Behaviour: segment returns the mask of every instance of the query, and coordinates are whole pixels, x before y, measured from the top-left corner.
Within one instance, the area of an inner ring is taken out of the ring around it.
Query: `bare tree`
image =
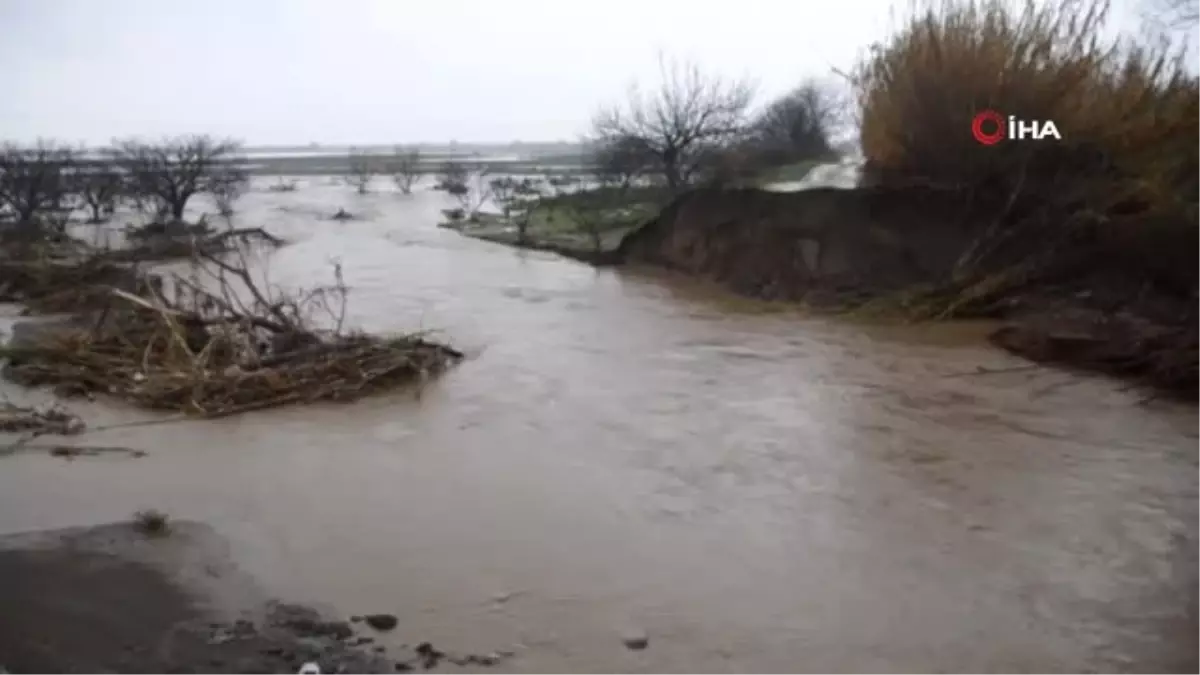
[[[211,190],[218,212],[228,223],[235,213],[234,204],[245,192],[248,187],[248,181],[235,179],[227,180],[218,180],[213,183]]]
[[[467,192],[458,197],[460,203],[469,219],[475,219],[480,210],[491,198],[492,194],[489,182],[490,169],[485,166],[480,166],[472,175],[473,179],[467,183]]]
[[[779,165],[828,156],[831,152],[831,134],[843,108],[831,87],[810,80],[767,105],[754,119],[749,130],[749,149],[761,161],[770,165]]]
[[[514,204],[512,209],[513,217],[518,233],[518,239],[520,243],[526,243],[529,227],[541,204],[542,194],[542,184],[537,179],[525,178],[515,188],[512,197]]]
[[[164,222],[170,219],[170,208],[155,196],[143,194],[137,186],[131,181],[127,181],[123,196],[127,203],[131,205],[135,211],[154,222]]]
[[[660,60],[661,82],[654,91],[644,92],[634,85],[625,104],[601,110],[593,120],[593,132],[599,143],[623,143],[625,148],[642,148],[671,190],[677,190],[691,181],[698,168],[698,159],[712,148],[730,144],[743,132],[754,91],[750,83],[743,80],[729,81],[718,76],[706,75],[694,64],[675,64]]]
[[[550,198],[559,210],[587,234],[594,252],[598,253],[602,252],[604,232],[611,229],[616,211],[626,204],[625,195],[630,185],[602,181],[598,189],[590,189],[579,179],[569,175],[560,174],[548,176],[546,183],[552,193]]]
[[[511,216],[514,205],[513,200],[519,182],[513,176],[504,176],[492,179],[489,183],[490,191],[494,202],[500,207],[502,214],[507,221]]]
[[[435,189],[452,193],[459,190],[458,186],[465,186],[469,179],[470,172],[465,163],[458,161],[451,160],[442,164],[438,173],[438,180]]]
[[[594,167],[595,174],[600,182],[609,185],[618,185],[629,187],[638,179],[650,171],[653,163],[652,154],[639,138],[628,137],[604,140],[598,143],[591,153],[590,162]]]
[[[592,246],[593,252],[600,253],[603,249],[603,235],[607,225],[607,212],[599,205],[583,205],[573,210],[576,221],[584,230],[587,234]]]
[[[37,228],[37,218],[63,211],[71,191],[71,173],[76,155],[72,150],[49,141],[40,141],[32,146],[22,146],[10,143],[0,146],[0,208],[10,211],[21,228]]]
[[[375,159],[365,152],[351,149],[348,159],[347,179],[350,184],[355,187],[359,194],[366,194],[369,190],[369,186],[375,175],[380,172]]]
[[[464,163],[451,160],[444,163],[440,169],[437,183],[435,189],[445,192],[459,202],[459,208],[445,211],[452,221],[461,221],[467,217],[467,209],[469,202],[470,188],[468,184],[469,172]]]
[[[421,173],[420,169],[421,155],[418,149],[405,150],[397,146],[394,153],[394,157],[390,166],[390,172],[397,187],[404,194],[411,194],[413,187],[420,177]]]
[[[248,181],[248,176],[239,164],[241,144],[233,140],[220,140],[204,135],[193,135],[166,139],[158,143],[148,143],[134,139],[114,142],[114,154],[119,164],[127,173],[131,189],[138,196],[156,205],[157,215],[169,217],[176,221],[182,221],[187,204],[195,194],[214,193],[220,186]]]
[[[74,192],[90,212],[90,223],[100,224],[113,215],[124,188],[124,179],[115,167],[99,162],[92,162],[78,167],[74,175]]]
[[[543,183],[528,177],[519,180],[509,176],[495,179],[490,182],[491,197],[495,203],[499,205],[506,222],[516,225],[519,243],[525,243],[530,224],[543,196]]]
[[[486,166],[481,166],[473,171],[464,163],[456,161],[447,161],[441,168],[439,182],[435,188],[446,192],[458,202],[458,207],[455,211],[461,219],[474,220],[478,212],[491,196],[491,189],[488,178],[490,171]]]

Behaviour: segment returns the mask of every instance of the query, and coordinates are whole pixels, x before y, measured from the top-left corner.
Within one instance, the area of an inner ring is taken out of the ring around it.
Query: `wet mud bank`
[[[854,189],[821,188],[785,194],[754,190],[699,190],[679,197],[655,219],[624,237],[612,257],[623,263],[653,265],[712,280],[740,294],[764,299],[800,302],[823,309],[842,310],[867,306],[918,319],[985,318],[1008,322],[990,340],[997,346],[1038,362],[1096,371],[1127,378],[1175,397],[1193,400],[1197,398],[1196,227],[1132,217],[1079,229],[1052,241],[1038,238],[1022,223],[1010,226],[1013,232],[997,235],[999,219],[956,192],[926,188],[863,187]]]
[[[621,263],[621,258],[615,250],[602,250],[598,251],[564,245],[535,238],[531,238],[521,241],[516,236],[506,233],[497,234],[493,233],[477,233],[467,230],[459,233],[481,240],[522,249],[556,254],[567,259],[575,260],[599,267],[613,266]]]
[[[128,523],[0,536],[0,666],[11,673],[74,672],[198,673],[203,672],[289,673],[316,663],[322,672],[389,673],[436,668],[443,660],[478,667],[498,665],[505,655],[448,655],[425,641],[392,653],[375,643],[375,637],[397,627],[394,614],[372,614],[341,619],[309,606],[284,602],[269,596],[254,579],[232,563],[226,542],[206,524],[172,522],[156,535]]]
[[[451,223],[447,222],[438,224],[439,228],[455,232],[463,236],[515,248],[556,254],[567,259],[580,261],[598,267],[606,267],[622,263],[622,258],[611,242],[611,237],[606,237],[610,242],[608,246],[602,245],[598,251],[594,246],[577,242],[569,244],[540,233],[530,233],[523,239],[509,227],[492,225],[475,225],[467,223]]]
[[[698,190],[681,196],[663,210],[657,218],[624,237],[616,252],[624,262],[656,265],[720,282],[736,292],[770,300],[803,301],[830,292],[877,294],[900,289],[947,275],[971,237],[968,229],[952,218],[955,206],[934,190],[905,193],[897,190],[820,188],[788,193],[753,190]]]

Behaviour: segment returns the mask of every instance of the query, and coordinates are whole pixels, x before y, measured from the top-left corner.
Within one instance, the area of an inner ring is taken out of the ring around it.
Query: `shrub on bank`
[[[1197,392],[1197,185],[1200,178],[1200,82],[1185,66],[1183,50],[1103,36],[1109,9],[1107,0],[1051,0],[1016,4],[1002,0],[931,0],[920,5],[890,39],[873,47],[851,75],[860,114],[865,181],[884,186],[931,185],[945,189],[965,210],[975,241],[961,255],[952,278],[917,296],[908,308],[920,317],[997,316],[1029,303],[1052,313],[1064,305],[1083,305],[1125,329],[1102,323],[1081,349],[1078,336],[1059,336],[1053,324],[1031,328],[1036,340],[1022,333],[1020,353],[1058,354],[1058,359],[1130,375],[1175,391]],[[1053,122],[1062,138],[1006,139],[987,146],[972,134],[973,118],[986,109],[1027,122]]]
[[[868,179],[883,184],[915,181],[966,189],[1017,214],[1032,204],[1053,204],[1063,212],[1103,214],[1139,212],[1194,214],[1198,173],[1198,82],[1185,68],[1182,56],[1160,47],[1105,41],[1101,34],[1110,9],[1104,0],[1013,4],[1002,0],[937,0],[922,5],[890,40],[875,46],[852,74],[861,120],[861,137]],[[971,134],[973,116],[988,108],[1024,120],[1054,121],[1062,141],[1004,141],[992,146],[981,145]]]

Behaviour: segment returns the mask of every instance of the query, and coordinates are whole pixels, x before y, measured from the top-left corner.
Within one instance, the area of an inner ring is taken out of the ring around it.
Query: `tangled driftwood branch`
[[[146,284],[133,291],[109,287],[109,302],[94,322],[81,322],[35,344],[5,348],[0,353],[10,359],[5,375],[23,385],[56,385],[60,390],[108,393],[148,408],[174,410],[209,418],[286,404],[323,400],[346,401],[408,383],[421,383],[462,357],[461,353],[418,334],[387,338],[342,332],[346,290],[339,266],[335,266],[336,285],[290,296],[254,282],[244,253],[230,261],[199,253],[192,280],[179,275],[170,279],[174,295],[170,300],[160,284]],[[327,310],[336,324],[332,330],[320,331],[313,326],[313,314]],[[250,302],[243,301],[239,288],[250,296]]]

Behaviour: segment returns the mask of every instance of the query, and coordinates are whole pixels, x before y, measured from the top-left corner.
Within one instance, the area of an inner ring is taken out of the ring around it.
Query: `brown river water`
[[[506,669],[537,672],[572,671],[1157,671],[1197,668],[1197,421],[1195,407],[1151,403],[1111,381],[1030,367],[983,344],[980,326],[892,327],[828,320],[740,301],[701,285],[646,272],[596,269],[554,257],[476,241],[434,227],[443,199],[436,193],[358,195],[318,177],[296,193],[256,192],[246,197],[242,220],[298,241],[269,258],[270,279],[284,286],[324,283],[330,259],[342,260],[352,292],[349,321],[371,329],[435,329],[470,357],[416,398],[408,392],[346,405],[283,409],[229,419],[113,429],[83,436],[85,442],[145,449],[146,458],[100,457],[67,462],[36,453],[0,458],[0,532],[110,522],[147,506],[211,524],[230,539],[235,560],[277,594],[344,613],[396,612],[395,643],[429,640],[450,651],[516,650]],[[79,408],[93,426],[151,418],[143,412],[97,403]],[[341,206],[368,219],[342,224],[320,219]],[[627,651],[621,636],[643,630],[650,648]]]

